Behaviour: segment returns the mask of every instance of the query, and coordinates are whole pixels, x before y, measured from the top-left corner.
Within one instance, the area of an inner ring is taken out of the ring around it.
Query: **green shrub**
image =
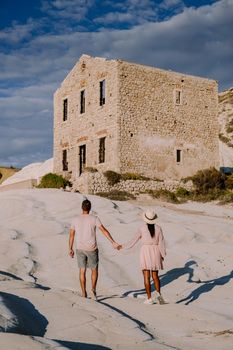
[[[168,190],[162,189],[158,189],[160,190],[151,190],[145,191],[148,193],[154,198],[160,199],[168,202],[175,203],[179,203],[179,201],[177,197],[176,198],[176,194]]]
[[[232,133],[233,131],[233,119],[232,119],[227,123],[226,127],[226,131],[229,133]]]
[[[191,195],[190,199],[194,201],[205,202],[207,202],[215,200],[219,200],[223,198],[225,194],[225,192],[224,190],[216,189],[212,189],[214,190],[210,190],[206,193],[201,193],[193,192]]]
[[[227,191],[221,198],[221,200],[219,204],[224,204],[233,203],[233,192],[231,192]]]
[[[216,189],[221,190],[225,188],[224,179],[225,181],[225,176],[219,171],[214,168],[209,168],[211,169],[206,169],[198,171],[195,175],[191,177],[191,181],[192,180],[195,187],[195,192],[198,194],[206,194],[210,191],[214,189]]]
[[[176,189],[176,195],[179,197],[187,197],[191,195],[191,192],[184,188],[182,187],[180,187]]]
[[[225,182],[225,187],[228,189],[233,189],[233,174],[232,174],[228,176],[227,175]]]
[[[229,125],[228,125],[226,129],[227,133],[232,133],[233,131],[233,126]]]
[[[93,167],[85,167],[84,171],[87,172],[94,173],[99,171],[95,168]]]
[[[107,198],[113,200],[123,201],[131,199],[135,199],[136,197],[133,195],[125,191],[124,191],[112,190],[114,191],[104,192],[100,192],[96,193],[96,195]]]
[[[109,184],[110,185],[112,186],[119,182],[121,179],[121,175],[118,173],[114,171],[109,170],[105,172],[104,171],[104,176],[106,177]]]
[[[125,181],[128,180],[143,180],[147,181],[151,179],[147,177],[145,177],[145,176],[134,173],[132,173],[126,172],[128,173],[125,173],[121,175],[121,179]]]
[[[187,183],[188,181],[192,181],[192,176],[187,176],[189,177],[181,178],[181,180],[183,183]]]
[[[41,180],[39,185],[36,187],[41,188],[64,188],[67,186],[71,186],[71,183],[60,175],[58,175],[53,173],[49,173],[45,175],[44,175]]]
[[[221,133],[219,135],[219,139],[224,143],[228,144],[230,140],[229,138],[225,136]]]

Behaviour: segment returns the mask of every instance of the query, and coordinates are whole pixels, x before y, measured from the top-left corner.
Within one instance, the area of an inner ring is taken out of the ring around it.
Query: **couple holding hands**
[[[103,226],[100,220],[97,216],[90,214],[91,208],[91,202],[86,198],[82,203],[82,213],[72,220],[69,236],[69,254],[73,259],[74,255],[74,249],[73,251],[74,239],[76,242],[76,252],[79,270],[79,278],[83,297],[87,297],[86,286],[86,269],[91,268],[91,283],[92,287],[91,292],[91,297],[95,300],[97,300],[96,288],[98,277],[98,264],[99,260],[97,243],[96,238],[96,226],[112,244],[113,248],[119,250],[132,248],[141,239],[140,262],[140,266],[143,274],[144,282],[147,298],[144,302],[146,304],[153,304],[157,301],[161,304],[165,303],[160,291],[160,282],[158,274],[159,270],[163,269],[163,261],[166,254],[165,242],[161,228],[156,223],[157,214],[152,210],[148,210],[142,215],[143,224],[139,227],[135,236],[132,240],[122,245],[115,242],[108,230]],[[152,298],[150,280],[152,276],[157,294],[156,298]]]

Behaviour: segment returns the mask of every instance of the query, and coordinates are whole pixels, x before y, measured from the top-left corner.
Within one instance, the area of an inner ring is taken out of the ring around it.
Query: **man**
[[[69,254],[73,259],[74,255],[73,247],[75,234],[76,234],[76,251],[78,263],[80,284],[82,292],[82,296],[86,298],[87,297],[86,286],[86,269],[91,267],[91,280],[92,286],[91,295],[93,299],[97,300],[96,293],[96,287],[98,276],[98,264],[99,260],[98,253],[98,249],[96,239],[96,227],[98,227],[109,241],[111,242],[114,249],[118,249],[122,246],[115,242],[111,235],[108,231],[102,224],[100,220],[97,216],[90,214],[91,206],[91,202],[86,199],[82,203],[82,214],[76,217],[72,222],[70,230],[69,239]]]

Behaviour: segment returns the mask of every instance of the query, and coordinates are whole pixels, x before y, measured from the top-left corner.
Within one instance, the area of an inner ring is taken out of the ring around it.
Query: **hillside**
[[[0,184],[8,178],[10,177],[20,170],[21,169],[10,167],[1,167],[0,165]]]
[[[44,175],[48,173],[53,171],[53,158],[49,159],[44,162],[32,163],[26,166],[21,169],[17,169],[17,170],[21,170],[12,174],[4,181],[2,181],[2,186],[8,185],[32,179],[38,180]]]
[[[233,88],[225,91],[219,94],[219,117],[220,131],[219,135],[220,143],[220,165],[224,167],[233,167]]]

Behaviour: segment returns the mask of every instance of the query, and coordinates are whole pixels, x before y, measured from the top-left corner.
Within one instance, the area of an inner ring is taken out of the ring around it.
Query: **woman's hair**
[[[155,233],[155,225],[153,224],[147,224],[148,229],[152,238],[154,237]]]

